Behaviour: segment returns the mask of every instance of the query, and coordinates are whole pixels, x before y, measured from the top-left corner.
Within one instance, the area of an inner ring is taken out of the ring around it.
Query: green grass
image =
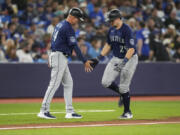
[[[166,124],[164,125],[147,125],[129,126],[121,126],[103,127],[92,127],[74,128],[58,128],[44,129],[40,129],[18,130],[10,130],[0,131],[0,135],[122,135],[153,135],[180,135],[180,128],[179,130],[180,124]]]
[[[74,106],[78,113],[78,110],[116,110],[112,112],[82,112],[83,118],[78,120],[76,119],[68,120],[64,118],[65,113],[57,114],[53,114],[58,118],[55,120],[48,120],[37,118],[36,114],[22,115],[12,115],[4,116],[0,115],[0,125],[16,125],[31,124],[52,123],[71,122],[75,122],[96,121],[107,121],[118,120],[118,117],[122,114],[123,110],[123,108],[118,108],[116,102],[88,102],[84,103],[74,103]],[[134,102],[132,102],[131,107],[134,117],[133,119],[139,119],[137,120],[148,119],[164,119],[164,118],[180,116],[180,101],[152,101],[154,102],[146,101],[142,102],[138,101]],[[38,113],[40,108],[40,103],[30,103],[22,104],[18,103],[20,104],[0,104],[0,114],[13,113]],[[61,111],[65,111],[64,107],[64,103],[52,103],[51,106],[51,110],[57,112]]]
[[[36,116],[36,114],[22,115],[11,115],[5,116],[1,115],[1,114],[18,113],[38,113],[41,105],[40,103],[29,103],[23,104],[19,103],[15,104],[0,104],[0,120],[0,125],[20,125],[27,124],[60,123],[76,122],[97,121],[110,121],[114,120],[119,121],[118,118],[123,112],[123,108],[117,108],[117,102],[87,102],[85,103],[74,103],[74,108],[75,106],[77,113],[80,110],[115,110],[112,112],[81,112],[83,119],[76,119],[68,120],[64,118],[65,113],[53,114],[58,118],[55,120],[51,120],[41,119]],[[0,130],[0,135],[60,135],[103,135],[120,135],[118,134],[128,135],[180,135],[180,124],[159,124],[155,125],[136,125],[122,126],[100,127],[89,127],[67,128],[58,128],[40,129],[6,130]],[[131,109],[134,116],[133,120],[154,119],[164,119],[170,117],[180,117],[180,101],[145,101],[143,102],[141,101],[131,102]],[[51,103],[51,112],[60,112],[65,111],[64,107],[64,103]]]

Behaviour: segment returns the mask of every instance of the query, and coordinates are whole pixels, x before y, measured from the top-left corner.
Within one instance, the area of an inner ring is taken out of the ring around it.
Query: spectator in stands
[[[101,50],[102,46],[102,41],[98,39],[93,39],[91,43],[93,47],[89,48],[88,53],[88,55],[92,58],[94,58],[100,55]]]
[[[98,0],[92,0],[88,2],[87,7],[88,14],[89,14],[94,11],[94,6],[97,2],[98,4]]]
[[[163,44],[161,38],[162,38],[161,35],[160,31],[156,30],[158,31],[154,31],[149,35],[150,39],[150,49],[149,60],[152,61],[168,61],[170,60],[169,55],[166,48]]]
[[[14,14],[14,15],[11,16],[11,23],[15,24],[16,26],[15,32],[21,34],[22,34],[25,28],[23,25],[21,25],[19,21],[19,17],[18,16]]]
[[[171,42],[173,42],[173,49],[174,47],[174,43],[176,35],[176,30],[174,25],[172,24],[170,24],[167,29],[163,36],[164,36],[164,41],[166,39],[170,39]]]
[[[134,16],[133,17],[138,21],[144,21],[143,18],[143,14],[141,10],[137,9],[134,13]]]
[[[45,34],[43,38],[44,46],[45,47],[41,48],[40,53],[50,54],[50,49],[51,51],[50,47],[51,49],[51,35],[49,34]]]
[[[85,39],[90,42],[94,36],[95,36],[96,32],[94,28],[91,23],[88,23],[86,26],[86,36],[85,34],[86,38]]]
[[[1,6],[2,10],[5,14],[10,15],[17,14],[18,10],[17,5],[16,4],[12,4],[12,1],[10,0],[5,0],[5,4],[4,2]]]
[[[12,39],[13,39],[16,31],[15,32],[16,28],[16,24],[14,23],[9,23],[8,25],[8,29],[5,29],[4,32],[6,36],[7,39],[11,38]]]
[[[173,58],[175,59],[175,62],[180,63],[180,47],[179,45],[174,55],[173,54]]]
[[[180,24],[176,18],[176,11],[172,11],[170,14],[170,16],[166,19],[165,24],[167,28],[170,24],[173,24],[178,31],[180,28]]]
[[[163,23],[160,17],[158,17],[158,11],[155,7],[151,12],[151,17],[154,21],[157,28],[162,28],[163,27]]]
[[[137,24],[137,28],[138,30],[136,34],[137,42],[137,50],[139,58],[139,60],[144,61],[144,60],[148,60],[149,58],[149,36],[150,32],[145,26],[144,22],[138,22]]]
[[[174,49],[176,49],[177,50],[180,46],[180,35],[177,35],[175,38],[174,45]]]
[[[18,62],[18,58],[16,54],[16,46],[14,45],[10,46],[9,45],[7,49],[6,50],[6,58],[8,61],[9,62]]]
[[[134,33],[135,36],[136,32],[136,20],[134,18],[130,18],[129,20],[128,18],[127,24],[130,26]]]
[[[41,58],[44,58],[46,54],[50,51],[49,45],[50,45],[48,33],[52,34],[55,25],[65,17],[64,13],[65,13],[72,7],[76,6],[82,9],[87,13],[87,19],[84,20],[87,22],[82,25],[78,25],[74,26],[76,30],[76,35],[79,39],[78,43],[85,45],[86,47],[82,46],[83,51],[87,48],[87,52],[92,51],[93,56],[98,52],[90,42],[94,41],[94,37],[98,41],[99,39],[102,43],[106,40],[107,26],[103,24],[104,18],[107,14],[107,10],[110,9],[119,8],[122,12],[123,17],[125,21],[127,20],[134,32],[135,36],[141,37],[139,26],[135,26],[137,20],[138,21],[143,22],[148,25],[145,29],[149,30],[154,39],[152,41],[151,36],[146,38],[145,42],[151,41],[150,46],[151,52],[154,51],[152,57],[149,59],[163,60],[168,60],[168,58],[158,58],[167,54],[165,50],[167,49],[170,57],[173,57],[179,47],[180,40],[179,36],[180,32],[180,5],[178,0],[128,0],[124,1],[114,0],[70,0],[37,0],[39,1],[31,0],[24,1],[12,0],[4,0],[0,2],[0,51],[3,55],[7,50],[10,44],[15,44],[18,49],[20,44],[23,40],[32,41],[30,49],[32,57],[36,62],[39,58],[41,63],[43,61]],[[163,35],[158,38],[157,34],[153,35],[157,30]],[[162,45],[161,41],[165,41],[166,46]],[[140,42],[144,38],[138,38]],[[43,40],[45,36],[48,40]],[[148,56],[147,58],[141,60],[147,60]]]
[[[47,29],[47,33],[51,34],[52,36],[54,29],[54,28],[60,20],[59,19],[57,16],[54,16],[51,21],[51,23],[48,27]]]
[[[85,13],[86,16],[88,16],[87,3],[88,2],[84,1],[82,2],[81,2],[79,6],[81,10]]]
[[[35,15],[33,19],[33,23],[38,24],[40,23],[45,25],[47,23],[48,25],[48,22],[45,21],[49,21],[47,17],[46,19],[46,15],[47,15],[49,14],[45,14],[45,12],[43,4],[37,4],[37,12],[36,10]]]
[[[24,14],[23,12],[22,15],[20,17],[21,23],[28,26],[28,25],[32,24],[32,22],[35,17],[35,11],[32,3],[29,3],[27,6],[25,12],[24,10]]]
[[[175,55],[175,50],[173,50],[173,46],[174,48],[173,44],[174,46],[172,39],[171,38],[167,38],[163,40],[163,45],[166,47],[170,60],[174,59],[173,58],[174,53]]]
[[[164,11],[163,10],[163,5],[162,4],[158,4],[159,5],[156,5],[157,13],[157,17],[158,17],[162,20],[160,21],[164,21],[165,15]]]
[[[4,45],[6,40],[6,36],[4,32],[3,33],[3,28],[0,28],[0,48],[3,48]]]
[[[156,25],[153,19],[151,18],[150,17],[147,21],[147,26],[148,28],[151,32],[155,30],[156,28],[156,26],[154,25]]]
[[[91,59],[92,58],[88,53],[88,49],[86,45],[82,44],[80,45],[79,46],[79,47],[84,57],[88,58],[86,59]],[[71,59],[73,61],[78,61],[78,58],[75,52],[73,50],[73,53]]]
[[[33,39],[41,46],[43,46],[43,37],[45,33],[45,29],[44,31],[43,27],[45,25],[41,24],[37,25],[33,23],[30,25],[29,35],[30,34],[31,34]]]
[[[5,52],[7,49],[8,48],[11,46],[15,46],[15,43],[13,39],[7,39],[5,42],[3,48]]]
[[[19,62],[28,63],[26,62],[31,63],[33,62],[33,59],[30,53],[31,49],[31,45],[26,41],[22,41],[21,45],[21,49],[18,49],[16,53],[17,56],[19,60]]]
[[[142,0],[141,6],[144,11],[148,9],[153,9],[154,7],[152,0],[144,0],[143,2]]]
[[[123,2],[119,9],[122,13],[123,17],[124,17],[128,19],[128,18],[132,17],[132,15],[136,10],[136,8],[132,6],[131,0],[125,0],[127,1],[123,1]]]
[[[96,34],[94,38],[101,40],[103,43],[106,42],[107,29],[106,28],[104,25],[102,25],[96,29]]]
[[[168,17],[169,17],[173,10],[173,5],[171,4],[167,4],[164,10],[165,15]]]
[[[48,63],[48,56],[47,52],[43,52],[40,56],[40,58],[38,58],[36,62],[41,63]]]
[[[3,51],[1,47],[0,48],[0,62],[8,62],[6,58],[5,57],[4,51]]]
[[[177,1],[176,4],[176,17],[179,22],[180,22],[180,1]]]
[[[93,23],[95,27],[99,27],[104,21],[104,16],[99,4],[97,2],[94,6],[94,11],[90,12],[89,16],[92,21],[92,23]]]
[[[80,45],[81,53],[82,51],[83,56],[86,56],[84,57],[88,59],[92,58],[88,53],[88,47],[85,45]]]

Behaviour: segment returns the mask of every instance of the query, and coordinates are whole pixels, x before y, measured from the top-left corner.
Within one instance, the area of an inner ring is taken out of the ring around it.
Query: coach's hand
[[[87,60],[84,64],[86,73],[87,72],[91,72],[93,69],[94,68],[90,65],[93,63],[91,60]]]

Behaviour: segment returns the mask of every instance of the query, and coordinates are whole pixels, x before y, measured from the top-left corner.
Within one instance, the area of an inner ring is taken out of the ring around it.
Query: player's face
[[[110,22],[111,26],[115,27],[116,29],[119,25],[119,20],[121,19],[118,18],[116,19],[114,19],[114,20]]]

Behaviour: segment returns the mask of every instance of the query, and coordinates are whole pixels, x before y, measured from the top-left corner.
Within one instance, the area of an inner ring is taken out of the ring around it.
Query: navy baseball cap
[[[76,7],[72,8],[71,8],[69,12],[69,14],[77,18],[81,21],[84,21],[84,15],[82,10],[78,8],[74,8]]]

